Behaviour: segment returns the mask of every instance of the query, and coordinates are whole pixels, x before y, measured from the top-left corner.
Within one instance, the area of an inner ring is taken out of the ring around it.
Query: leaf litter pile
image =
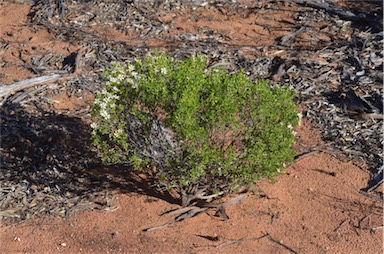
[[[322,131],[324,142],[322,147],[298,147],[298,155],[316,151],[328,152],[346,160],[361,161],[368,164],[375,174],[383,163],[381,155],[383,142],[381,133],[383,114],[382,80],[383,58],[382,1],[363,1],[359,2],[302,0],[280,1],[215,1],[195,0],[137,1],[105,0],[87,1],[36,1],[31,10],[28,25],[47,30],[62,41],[69,41],[80,48],[68,55],[49,53],[35,56],[25,62],[23,66],[38,76],[56,75],[52,81],[37,85],[13,84],[0,87],[1,103],[0,115],[1,131],[0,216],[5,222],[15,222],[43,215],[65,215],[78,209],[113,209],[113,196],[110,191],[118,189],[129,191],[149,191],[149,186],[141,186],[144,179],[138,179],[122,169],[105,170],[89,147],[88,134],[90,130],[89,100],[83,105],[65,113],[59,111],[54,107],[55,97],[62,92],[83,101],[102,89],[105,85],[101,76],[102,71],[114,61],[125,61],[144,56],[155,48],[161,48],[177,59],[199,52],[207,54],[210,66],[223,66],[230,71],[244,70],[254,79],[267,78],[275,85],[289,84],[298,94],[298,101],[303,109],[303,116],[309,119],[313,125]],[[246,30],[231,22],[231,17],[241,19]],[[0,48],[8,51],[9,45],[0,38]],[[217,29],[217,24],[227,22],[229,29]],[[187,29],[182,25],[186,22],[194,23],[193,29]]]

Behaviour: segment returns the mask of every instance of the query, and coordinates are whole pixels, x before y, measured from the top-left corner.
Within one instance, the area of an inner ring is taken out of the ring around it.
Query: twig
[[[290,251],[295,254],[298,254],[298,252],[297,252],[288,246],[284,244],[280,241],[275,240],[269,233],[264,233],[262,236],[258,237],[246,238],[248,237],[239,238],[241,239],[232,240],[222,243],[218,245],[214,245],[214,247],[219,248],[227,246],[233,244],[239,243],[243,241],[259,240],[265,237],[268,237],[271,241],[276,243]]]
[[[358,229],[367,230],[367,229],[371,231],[374,231],[378,229],[383,229],[384,227],[384,226],[378,226],[374,227],[368,226],[362,226],[363,221],[368,218],[369,220],[368,225],[372,224],[371,223],[371,215],[374,213],[371,213],[367,215],[362,218],[358,221],[358,225],[353,227],[355,228],[353,229]]]
[[[298,252],[297,252],[288,246],[284,244],[280,241],[276,240],[268,233],[266,233],[269,239],[273,242],[274,242],[290,251],[295,254],[298,254]]]
[[[204,207],[216,208],[221,207],[227,207],[227,206],[235,204],[244,200],[248,197],[248,194],[245,194],[238,196],[227,201],[221,204],[204,204]]]
[[[244,237],[236,240],[231,240],[220,244],[215,246],[217,248],[224,247],[229,245],[238,243],[247,239]]]
[[[294,159],[297,161],[302,159],[315,153],[320,152],[327,153],[331,155],[336,156],[336,154],[341,153],[344,151],[339,151],[332,149],[315,149],[310,151],[304,152],[298,155],[296,155]]]
[[[247,194],[243,194],[228,201],[220,204],[211,204],[207,203],[202,206],[204,207],[215,208],[217,209],[216,214],[216,216],[220,216],[221,217],[225,220],[228,220],[229,218],[229,217],[226,213],[225,209],[227,206],[235,204],[242,201],[248,197],[248,195]]]
[[[372,199],[378,200],[379,201],[384,202],[384,199],[379,197],[380,196],[376,196],[369,193],[365,191],[360,191],[360,193]]]
[[[65,15],[65,7],[63,1],[64,0],[58,0],[58,3],[57,3],[60,16],[61,19],[63,19]]]
[[[334,229],[333,233],[334,232],[336,232],[340,227],[341,229],[341,225],[342,226],[348,221],[350,220],[348,219],[347,219],[343,221]]]
[[[384,229],[384,226],[377,226],[375,227],[360,227],[360,229],[364,229],[362,230],[367,229],[373,231],[377,230],[378,229]]]
[[[147,232],[152,231],[158,229],[160,229],[166,226],[172,225],[173,224],[177,222],[175,221],[169,221],[161,225],[148,228],[147,228],[142,231]]]
[[[251,241],[256,240],[256,241],[268,236],[270,235],[267,233],[259,237],[253,237],[249,238],[245,237],[239,239],[227,241],[218,245],[214,245],[214,247],[219,248],[227,246],[233,244],[239,243],[243,241]]]
[[[46,0],[47,8],[47,17],[49,20],[52,16],[51,7],[50,0]]]
[[[195,207],[183,207],[178,209],[168,211],[163,213],[163,214],[160,215],[162,216],[167,216],[180,214],[185,213],[189,211]]]
[[[219,241],[220,237],[218,236],[213,236],[205,235],[195,234],[196,236],[206,239],[210,241]]]

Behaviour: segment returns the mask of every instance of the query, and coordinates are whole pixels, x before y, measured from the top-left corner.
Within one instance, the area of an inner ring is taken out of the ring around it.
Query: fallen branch
[[[363,21],[367,18],[366,17],[365,15],[357,15],[349,11],[344,10],[340,8],[331,7],[328,3],[323,1],[317,0],[292,0],[294,3],[311,7],[313,8],[322,9],[329,13],[337,15],[342,19],[352,21]]]
[[[172,220],[165,223],[161,225],[143,229],[143,231],[147,232],[162,228],[176,223],[184,220],[190,218],[194,217],[199,214],[213,208],[217,210],[216,214],[221,216],[226,220],[230,217],[226,216],[225,207],[235,204],[242,201],[249,196],[246,194],[244,194],[233,198],[226,202],[219,204],[213,204],[205,203],[200,206],[195,206],[197,205],[192,206],[184,207],[174,210],[169,211],[162,214],[162,216],[169,215],[174,215],[178,214],[178,216]]]
[[[1,85],[0,88],[0,97],[3,97],[9,95],[18,91],[26,89],[34,86],[41,85],[45,85],[46,83],[56,81],[62,77],[62,76],[58,74],[53,74],[55,75],[50,75],[33,78],[25,80],[11,84],[7,85]]]
[[[319,148],[315,148],[308,151],[307,151],[297,155],[294,157],[295,161],[301,160],[302,159],[308,156],[312,155],[316,153],[322,153],[320,152],[326,153],[332,155],[336,157],[338,153],[339,154],[344,152],[343,151],[339,151],[335,149],[329,148],[323,148],[325,149]]]
[[[186,219],[191,218],[209,209],[207,208],[194,207],[196,206],[192,207],[188,207],[189,209],[185,212],[178,216],[176,218],[161,225],[148,228],[147,228],[142,231],[147,232],[152,231],[158,229],[160,229],[167,226],[175,224],[175,223]],[[181,208],[184,209],[186,208]]]

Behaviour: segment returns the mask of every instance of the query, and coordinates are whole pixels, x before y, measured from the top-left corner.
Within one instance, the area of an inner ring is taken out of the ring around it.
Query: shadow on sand
[[[42,193],[58,197],[60,200],[81,197],[77,200],[91,199],[95,194],[107,191],[123,193],[138,193],[158,198],[174,204],[180,204],[180,201],[167,192],[157,191],[150,175],[143,171],[135,171],[128,167],[116,166],[103,166],[91,146],[89,139],[90,127],[78,118],[44,112],[30,114],[17,104],[4,105],[0,110],[1,137],[0,154],[1,163],[0,186],[0,197],[11,196],[16,202],[22,198],[17,196],[17,188],[22,189],[27,198],[27,205],[38,193]],[[4,202],[0,201],[0,211],[12,209],[12,202]],[[18,218],[23,219],[26,215],[21,213]],[[35,206],[45,206],[42,202]]]

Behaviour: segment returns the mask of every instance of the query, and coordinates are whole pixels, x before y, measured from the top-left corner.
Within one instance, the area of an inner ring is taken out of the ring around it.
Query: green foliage
[[[178,62],[163,53],[157,52],[141,60],[137,60],[123,64],[114,64],[114,68],[106,69],[107,87],[97,95],[91,111],[95,121],[92,125],[92,140],[105,163],[124,163],[140,169],[147,168],[157,172],[158,180],[168,186],[175,186],[195,184],[208,184],[215,190],[222,186],[247,185],[264,176],[273,177],[285,168],[286,164],[293,161],[294,154],[291,147],[294,141],[293,127],[299,123],[297,108],[293,101],[294,94],[289,88],[273,88],[264,80],[254,82],[242,72],[231,75],[224,69],[206,69],[206,57],[199,54]]]

